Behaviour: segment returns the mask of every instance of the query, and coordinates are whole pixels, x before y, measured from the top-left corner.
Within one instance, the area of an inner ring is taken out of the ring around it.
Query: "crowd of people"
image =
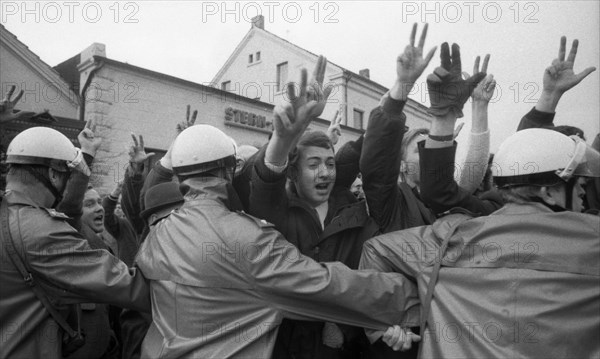
[[[2,358],[496,358],[509,357],[600,358],[600,134],[588,147],[583,131],[568,124],[555,125],[554,116],[560,98],[596,69],[573,72],[578,43],[575,39],[568,55],[565,36],[560,41],[558,56],[543,72],[543,91],[537,103],[495,153],[491,155],[487,108],[496,86],[488,56],[476,58],[472,76],[464,76],[459,45],[441,44],[439,66],[427,77],[431,128],[408,128],[403,110],[413,87],[431,61],[437,48],[424,52],[427,24],[418,41],[415,23],[407,46],[397,59],[395,83],[370,114],[365,134],[334,151],[342,131],[337,113],[327,133],[306,129],[324,110],[332,89],[324,85],[327,60],[321,55],[311,76],[302,68],[299,83],[287,85],[287,100],[273,109],[273,133],[262,149],[239,144],[214,126],[194,123],[202,114],[187,108],[187,116],[176,128],[177,135],[166,154],[150,167],[142,134],[132,134],[128,169],[112,192],[102,195],[89,184],[94,159],[102,143],[91,120],[78,136],[79,148],[57,130],[36,126],[19,133],[8,146],[6,185],[1,197],[0,354]],[[465,158],[456,159],[456,122],[469,98],[472,104],[472,123]],[[13,99],[13,87],[0,105],[0,125],[32,114],[15,110],[22,92]]]

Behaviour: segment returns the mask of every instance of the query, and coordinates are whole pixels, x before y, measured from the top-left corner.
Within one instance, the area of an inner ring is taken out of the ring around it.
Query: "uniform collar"
[[[180,185],[180,189],[184,197],[185,202],[201,199],[210,199],[222,202],[229,210],[234,211],[243,210],[243,207],[237,194],[230,182],[222,178],[216,177],[195,177],[184,180]]]
[[[4,198],[6,198],[8,204],[13,205],[25,205],[40,208],[40,206],[29,196],[22,192],[15,190],[7,190],[4,194]]]

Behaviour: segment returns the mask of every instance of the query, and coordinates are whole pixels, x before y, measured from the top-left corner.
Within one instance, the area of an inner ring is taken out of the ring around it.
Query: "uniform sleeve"
[[[401,157],[400,150],[403,136],[406,130],[405,126],[406,118],[402,112],[405,102],[388,99],[383,107],[377,107],[371,112],[364,140],[360,161],[360,171],[362,175],[363,187],[371,216],[381,228],[387,227],[398,207],[397,198],[397,184],[400,167],[400,161]]]
[[[23,238],[33,238],[25,246],[26,260],[34,277],[46,286],[57,288],[64,302],[82,302],[91,301],[99,303],[107,303],[122,307],[143,311],[150,312],[150,298],[149,289],[140,271],[134,268],[130,269],[126,264],[105,250],[95,250],[90,248],[88,244],[79,233],[65,223],[48,217],[42,219],[39,215],[31,218],[40,218],[36,226],[24,229]]]
[[[319,263],[301,254],[297,248],[288,242],[275,229],[263,227],[251,234],[257,239],[252,241],[254,250],[254,256],[248,256],[241,262],[242,268],[257,291],[264,297],[265,301],[282,311],[285,317],[301,320],[314,320],[331,322],[381,330],[402,322],[408,309],[418,305],[418,295],[413,286],[399,273],[380,273],[373,271],[355,271],[338,262],[332,263]],[[245,228],[258,227],[249,221]]]

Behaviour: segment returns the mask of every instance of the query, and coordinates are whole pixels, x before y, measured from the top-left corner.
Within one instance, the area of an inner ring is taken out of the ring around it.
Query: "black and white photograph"
[[[0,359],[136,359],[140,358],[251,359],[600,358],[600,56],[600,2],[593,0],[555,1],[500,0],[494,1],[274,1],[120,0],[70,1],[2,0],[0,8]]]

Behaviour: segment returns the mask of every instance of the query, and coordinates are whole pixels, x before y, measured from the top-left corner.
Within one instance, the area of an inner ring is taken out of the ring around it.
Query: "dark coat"
[[[358,266],[363,243],[377,233],[378,227],[369,217],[364,201],[358,201],[348,189],[358,174],[358,164],[362,143],[362,137],[359,141],[348,143],[336,153],[336,182],[328,202],[329,206],[323,229],[316,210],[296,195],[289,196],[286,192],[286,173],[277,174],[268,169],[264,163],[266,146],[259,152],[254,163],[254,169],[250,199],[250,213],[273,223],[286,239],[297,247],[301,253],[320,262],[339,261],[354,269]],[[322,344],[322,333],[324,322],[306,322],[286,320],[281,326],[273,357],[282,358],[293,356],[299,358],[329,358],[333,356],[348,356]],[[362,329],[348,326],[340,326],[345,338],[344,347],[355,348],[364,338]]]
[[[401,146],[402,140],[406,130],[406,118],[402,111],[406,102],[388,99],[382,107],[377,107],[371,112],[360,160],[360,170],[362,175],[363,187],[369,208],[370,215],[380,227],[382,234],[394,231],[433,223],[436,218],[433,212],[421,201],[417,192],[412,190],[404,183],[398,186],[398,177],[400,172]]]

